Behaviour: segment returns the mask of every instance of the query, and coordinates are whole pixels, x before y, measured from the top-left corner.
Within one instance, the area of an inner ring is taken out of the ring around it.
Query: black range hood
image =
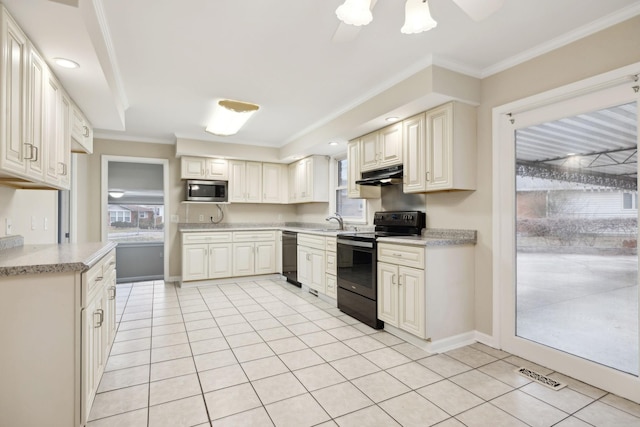
[[[391,167],[362,173],[362,179],[356,181],[356,184],[361,185],[378,186],[382,186],[396,184],[401,184],[403,181],[403,165],[397,165]]]

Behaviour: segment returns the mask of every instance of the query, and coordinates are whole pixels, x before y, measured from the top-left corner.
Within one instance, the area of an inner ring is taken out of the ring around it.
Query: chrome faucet
[[[343,219],[340,214],[337,213],[337,212],[333,214],[335,215],[330,216],[325,219],[327,221],[334,219],[339,223],[339,230],[344,230],[344,224]]]

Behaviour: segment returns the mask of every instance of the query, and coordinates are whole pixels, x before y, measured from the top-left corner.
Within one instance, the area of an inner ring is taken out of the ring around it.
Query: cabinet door
[[[26,171],[25,149],[23,145],[25,136],[25,93],[26,85],[25,81],[27,58],[27,41],[26,37],[12,19],[5,13],[1,13],[2,24],[1,22],[2,57],[0,77],[2,78],[0,90],[0,97],[1,109],[4,113],[0,115],[0,149],[2,153],[0,160],[0,167],[4,170],[16,172],[23,175]]]
[[[104,325],[106,332],[105,353],[108,357],[111,345],[115,337],[116,331],[116,283],[117,277],[115,268],[113,269],[109,277],[105,290],[105,302]]]
[[[283,168],[287,167],[284,165],[267,163],[263,163],[262,168],[262,184],[263,192],[262,203],[283,203],[287,189],[285,179],[287,176]]]
[[[373,132],[360,138],[360,168],[361,172],[377,169],[379,164],[379,150],[378,146],[379,136],[378,132]]]
[[[67,94],[62,92],[61,100],[60,123],[61,152],[58,157],[60,168],[60,188],[66,189],[70,189],[70,175],[71,153],[71,108],[72,103]]]
[[[206,159],[206,179],[219,180],[228,180],[228,164],[227,160],[221,159]]]
[[[450,103],[430,111],[426,113],[426,144],[427,148],[426,152],[427,168],[427,191],[452,188],[452,173],[453,167],[452,163],[453,145],[452,125],[453,113],[453,104]]]
[[[90,154],[93,152],[93,130],[83,113],[76,105],[72,103],[71,108],[71,131],[72,149],[74,152]]]
[[[246,172],[246,163],[243,161],[229,161],[229,180],[228,187],[229,193],[228,202],[244,202],[246,198],[246,186],[245,182]]]
[[[399,328],[400,328],[424,339],[425,335],[425,280],[424,270],[415,269],[401,266],[398,267],[399,281],[399,300],[400,304],[399,313]]]
[[[288,166],[288,203],[296,203],[298,196],[297,189],[298,191],[297,174],[297,163],[293,163]]]
[[[44,181],[43,143],[44,129],[45,85],[45,80],[44,75],[46,67],[42,59],[35,50],[29,48],[29,61],[27,95],[27,99],[26,140],[25,144],[27,164],[27,175],[35,180]]]
[[[308,159],[303,159],[298,162],[297,161],[296,184],[298,186],[297,193],[297,202],[303,202],[310,201],[312,197],[311,193],[312,191],[312,181],[313,179],[311,166],[310,159],[306,158]]]
[[[217,278],[232,277],[232,243],[224,243],[222,244],[212,244],[208,245],[209,257],[208,278],[212,279]]]
[[[426,191],[427,186],[426,175],[426,161],[425,128],[425,114],[423,113],[403,121],[403,166],[403,191],[407,193],[422,192]]]
[[[246,195],[246,202],[251,203],[262,203],[262,163],[258,162],[246,162],[246,169],[245,186],[247,194]]]
[[[233,276],[240,276],[253,275],[255,268],[255,247],[254,243],[233,243]]]
[[[326,293],[325,286],[326,271],[325,268],[325,251],[317,250],[313,249],[309,251],[311,267],[310,268],[310,281],[308,286],[322,293]]]
[[[102,305],[103,299],[101,295],[93,299],[83,311],[82,320],[82,332],[83,336],[81,368],[82,370],[82,396],[88,416],[88,408],[90,408],[99,385],[100,377],[104,367],[104,360],[107,356],[102,354],[103,344],[102,325],[104,313]]]
[[[402,155],[402,139],[403,131],[401,122],[398,122],[379,131],[379,161],[378,168],[387,167],[401,164],[403,160]]]
[[[378,262],[377,267],[377,304],[378,318],[393,326],[398,326],[398,267],[394,265]]]
[[[305,247],[298,245],[297,250],[297,278],[299,282],[308,286],[309,286],[310,282],[311,267],[310,262],[310,258],[309,249]]]
[[[271,274],[276,272],[276,244],[275,240],[270,242],[255,242],[255,274]]]
[[[182,277],[182,281],[204,280],[208,278],[208,266],[209,262],[208,249],[208,244],[192,244],[188,245],[183,245],[182,264],[183,262],[182,270],[183,268]]]
[[[45,73],[44,114],[43,154],[45,162],[45,178],[46,182],[56,186],[59,185],[62,172],[61,162],[59,160],[63,155],[63,143],[60,130],[61,120],[61,89],[60,85],[53,75],[47,69]]]
[[[206,171],[206,158],[186,157],[182,156],[181,159],[181,179],[204,179]]]

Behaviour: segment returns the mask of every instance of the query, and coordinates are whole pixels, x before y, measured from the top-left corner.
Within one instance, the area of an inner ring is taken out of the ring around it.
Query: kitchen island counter
[[[75,271],[82,272],[89,270],[92,266],[118,245],[113,242],[91,242],[93,243],[27,245],[8,248],[0,251],[0,277],[34,274],[71,272]]]

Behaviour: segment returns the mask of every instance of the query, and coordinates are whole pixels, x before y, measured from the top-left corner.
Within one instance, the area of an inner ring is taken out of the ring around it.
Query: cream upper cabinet
[[[30,154],[24,144],[24,137],[26,90],[26,71],[28,50],[27,45],[27,38],[17,25],[1,6],[0,36],[2,57],[0,76],[0,100],[2,113],[0,117],[0,169],[17,173],[23,176],[26,172],[26,157]]]
[[[0,107],[4,113],[0,115],[0,180],[5,184],[20,188],[45,188],[66,189],[70,187],[70,165],[73,128],[73,113],[75,106],[61,85],[35,48],[8,13],[4,7],[0,6],[0,39],[2,55],[0,57]]]
[[[361,186],[354,183],[361,178],[361,168],[360,155],[361,139],[357,139],[348,142],[347,147],[347,151],[348,169],[347,173],[348,177],[347,186],[347,196],[350,198],[381,198],[381,192],[380,187],[374,186]]]
[[[289,203],[324,202],[329,202],[329,162],[327,157],[323,156],[311,156],[289,165]]]
[[[361,172],[397,165],[402,163],[402,123],[400,122],[361,137]]]
[[[476,186],[476,109],[471,106],[457,102],[452,102],[426,112],[425,120],[426,124],[426,191],[453,190],[475,190]]]
[[[30,47],[28,54],[27,93],[27,111],[25,144],[27,164],[27,175],[31,178],[41,182],[44,182],[43,141],[45,131],[44,127],[45,103],[45,69],[46,65],[38,53]]]
[[[181,159],[181,179],[194,179],[217,180],[228,180],[228,162],[224,159],[182,156]]]
[[[404,172],[403,189],[404,193],[412,193],[453,190],[474,190],[476,185],[476,111],[474,107],[458,102],[451,102],[403,121]]]
[[[288,196],[288,168],[286,164],[262,163],[262,186],[263,188],[262,203],[286,203]]]
[[[422,113],[402,121],[403,129],[403,191],[406,193],[423,192],[427,190],[426,166],[425,122],[425,114]]]
[[[233,160],[229,162],[229,202],[252,203],[260,203],[262,200],[262,163],[256,162],[249,162]]]
[[[81,110],[74,104],[72,104],[71,115],[71,136],[72,152],[91,154],[93,151],[93,128]]]

